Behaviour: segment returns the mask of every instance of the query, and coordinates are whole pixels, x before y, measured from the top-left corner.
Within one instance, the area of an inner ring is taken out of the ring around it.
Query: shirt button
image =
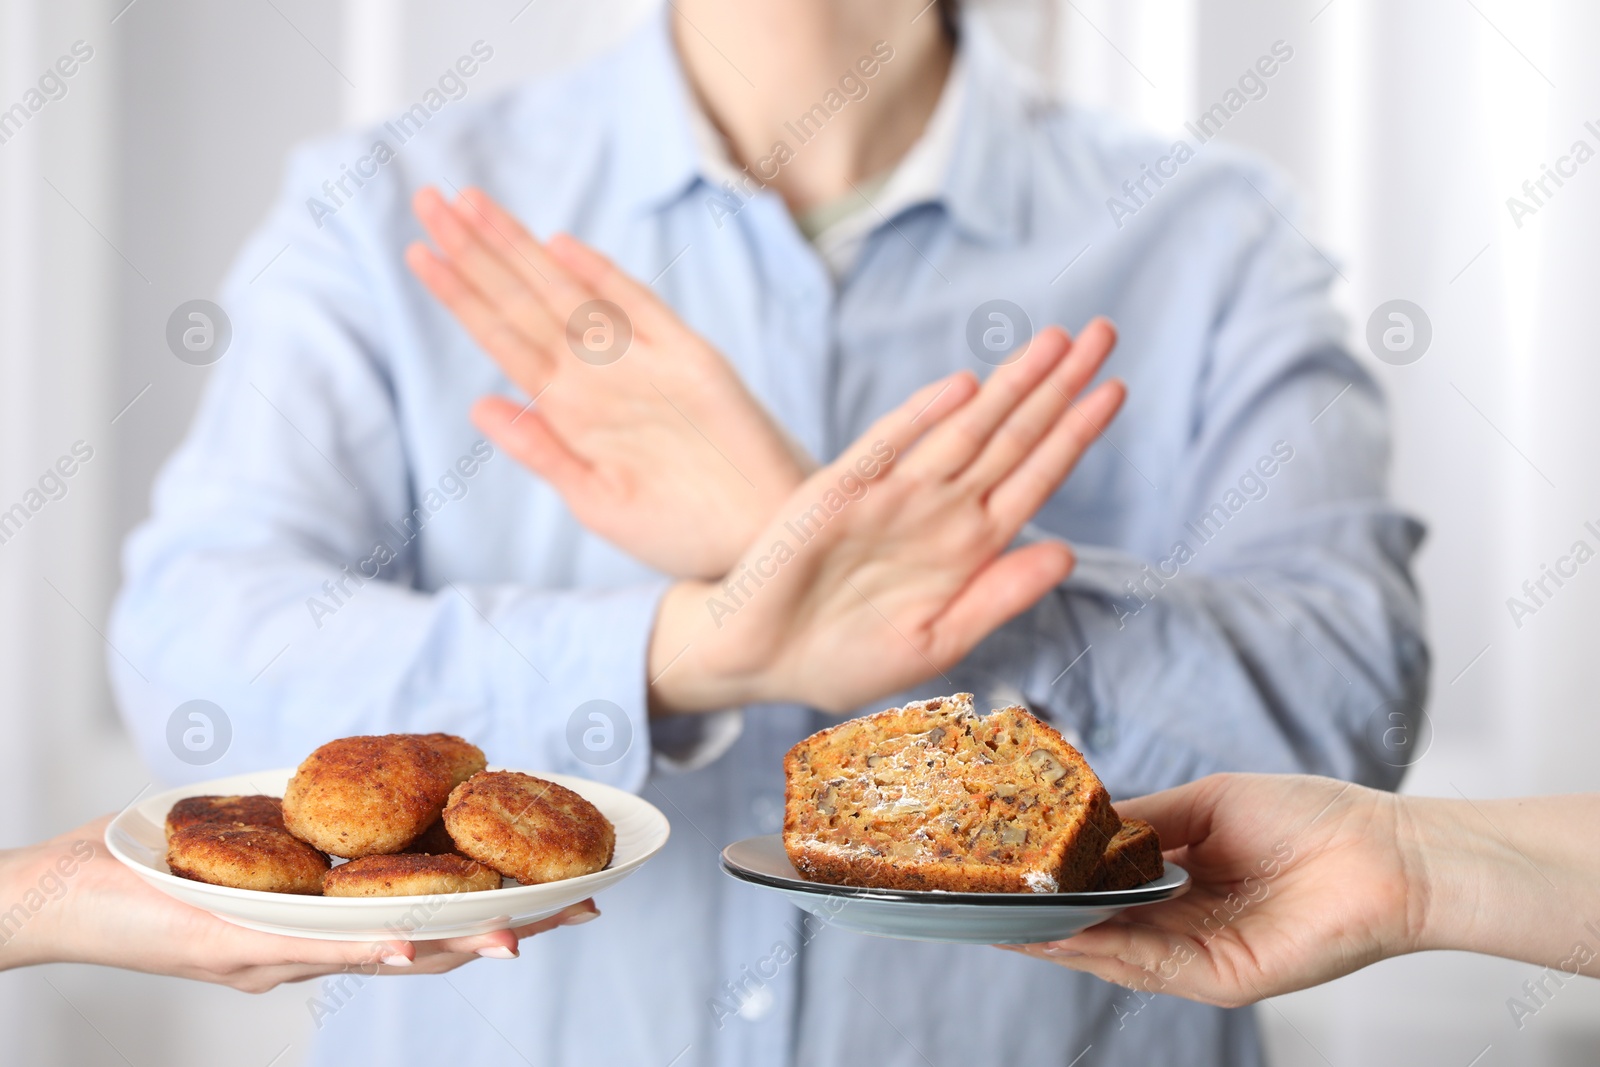
[[[1092,730],[1090,738],[1091,745],[1098,750],[1102,750],[1108,748],[1115,742],[1116,734],[1114,727],[1109,724],[1102,724],[1097,726]]]

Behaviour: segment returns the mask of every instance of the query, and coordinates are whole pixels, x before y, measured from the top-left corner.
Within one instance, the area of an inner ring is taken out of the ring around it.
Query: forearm
[[[225,709],[232,723],[232,744],[214,773],[295,762],[329,735],[441,730],[467,735],[506,764],[593,775],[624,788],[637,788],[648,769],[649,737],[643,715],[646,677],[645,648],[660,586],[656,582],[611,589],[553,590],[515,582],[486,584],[454,581],[431,593],[383,577],[366,580],[319,629],[304,605],[332,568],[286,549],[272,553],[191,555],[133,577],[114,615],[114,640],[143,677],[114,657],[112,664],[126,715],[156,766],[169,766],[165,729],[175,693],[204,692]],[[631,722],[610,724],[620,751],[590,756],[569,744],[570,717],[588,701],[607,701]]]
[[[58,961],[65,958],[61,950],[62,914],[74,877],[87,859],[94,857],[93,845],[86,840],[65,837],[0,852],[0,970]]]
[[[1395,563],[1379,554],[1315,552],[1316,567],[1294,565],[1283,538],[1256,538],[1252,564],[1205,570],[1200,559],[1166,580],[1134,555],[1112,549],[1078,546],[1079,565],[1067,584],[980,648],[979,674],[1004,678],[1059,722],[1074,729],[1097,750],[1096,768],[1126,794],[1154,791],[1208,773],[1232,771],[1310,772],[1392,789],[1406,756],[1376,750],[1384,729],[1372,729],[1374,712],[1389,701],[1422,702],[1428,661],[1414,597],[1406,595]],[[1322,530],[1321,539],[1360,544],[1362,523]]]
[[[1402,847],[1414,876],[1412,949],[1461,949],[1521,960],[1576,974],[1600,976],[1600,794],[1500,800],[1403,798]]]
[[[28,888],[26,872],[29,849],[21,848],[0,851],[0,907],[9,911],[15,903],[19,905]],[[0,914],[0,971],[39,962],[30,952],[25,927],[4,918],[4,911]]]

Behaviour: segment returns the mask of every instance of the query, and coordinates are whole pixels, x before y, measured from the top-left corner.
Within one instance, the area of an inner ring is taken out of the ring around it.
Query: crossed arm
[[[1117,412],[1126,390],[1115,378],[1081,396],[1116,344],[1110,323],[1096,319],[1076,340],[1051,327],[981,386],[969,372],[932,382],[882,418],[833,462],[811,472],[719,354],[683,326],[653,294],[568,236],[543,245],[481,192],[469,189],[453,204],[424,189],[414,207],[440,251],[418,243],[407,252],[409,265],[528,396],[542,399],[528,409],[499,397],[481,402],[473,414],[480,428],[552,484],[583,523],[634,556],[680,577],[661,602],[650,644],[651,705],[654,712],[705,712],[757,702],[794,702],[842,712],[951,668],[988,634],[1032,605],[1070,574],[1074,555],[1063,542],[1045,541],[1006,551]],[[600,368],[571,357],[568,345],[572,313],[596,299],[626,308],[636,334],[625,358]],[[746,480],[703,455],[706,443],[685,429],[684,407],[754,471]],[[731,576],[750,595],[752,575],[761,592],[745,599],[725,586]]]
[[[155,759],[165,760],[159,727],[185,692],[206,691],[227,708],[255,759],[292,757],[308,738],[384,729],[455,727],[528,766],[571,767],[564,727],[572,709],[597,697],[618,704],[642,734],[645,716],[774,701],[849,710],[944,675],[1016,685],[1037,708],[1085,731],[1102,715],[1119,715],[1121,730],[1096,756],[1129,792],[1244,764],[1390,780],[1359,742],[1360,720],[1379,702],[1414,693],[1419,660],[1395,652],[1415,634],[1415,600],[1403,572],[1416,537],[1381,502],[1377,401],[1349,365],[1280,325],[1320,319],[1314,281],[1290,274],[1290,294],[1257,289],[1280,265],[1262,262],[1229,307],[1250,307],[1250,327],[1218,342],[1253,355],[1193,405],[1206,415],[1193,449],[1143,470],[1171,488],[1173,514],[1220,493],[1283,423],[1302,426],[1334,395],[1343,398],[1310,429],[1296,429],[1295,486],[1276,482],[1272,504],[1293,519],[1263,552],[1250,543],[1232,571],[1217,546],[1123,627],[1129,581],[1144,581],[1145,548],[1073,544],[1022,527],[1057,490],[1123,399],[1119,381],[1086,388],[1116,340],[1109,323],[1092,323],[1074,338],[1052,328],[981,385],[965,373],[934,382],[821,468],[792,444],[727,363],[649,290],[571,237],[539,241],[471,189],[453,203],[425,192],[415,205],[434,247],[413,246],[405,259],[522,395],[493,398],[501,376],[412,348],[456,344],[453,329],[386,333],[404,287],[373,254],[356,215],[311,235],[288,209],[258,239],[272,254],[297,237],[267,276],[237,275],[229,297],[253,327],[219,367],[193,433],[158,485],[154,520],[130,541],[126,584],[111,632],[118,693]],[[499,446],[490,478],[523,494],[474,489],[474,503],[442,515],[440,540],[418,539],[328,616],[307,621],[306,598],[371,558],[385,518],[408,513],[430,477],[407,460],[460,434],[418,390],[459,389],[479,428]],[[568,342],[572,313],[596,298],[623,306],[635,328],[626,356],[601,367],[575,357]],[[567,513],[655,573],[612,568],[613,586],[573,583]],[[590,774],[635,789],[650,771],[649,744]],[[439,554],[470,517],[497,570],[479,574],[470,554]],[[822,534],[797,545],[785,524],[837,501]],[[1135,517],[1157,541],[1183,524],[1141,506]],[[709,446],[738,455],[741,478]]]

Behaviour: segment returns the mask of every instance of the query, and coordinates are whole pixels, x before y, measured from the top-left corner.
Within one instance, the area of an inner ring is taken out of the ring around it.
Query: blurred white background
[[[1394,493],[1432,529],[1419,563],[1435,658],[1431,748],[1408,778],[1407,792],[1468,797],[1597,789],[1600,734],[1591,694],[1600,691],[1600,572],[1582,572],[1518,629],[1505,602],[1600,517],[1600,420],[1593,415],[1600,367],[1590,315],[1600,271],[1600,162],[1584,166],[1518,227],[1505,203],[1581,138],[1600,149],[1600,72],[1588,51],[1600,36],[1600,6],[1574,0],[990,0],[978,12],[1061,96],[1173,131],[1218,100],[1255,58],[1282,39],[1295,56],[1224,133],[1288,170],[1303,196],[1297,224],[1340,264],[1352,344],[1390,390],[1397,432]],[[477,38],[497,51],[470,91],[574,64],[629,30],[656,0],[341,0],[132,0],[0,0],[0,108],[9,107],[77,40],[93,49],[66,89],[0,144],[0,510],[15,502],[74,441],[87,441],[95,457],[0,553],[0,843],[37,839],[124,804],[151,781],[120,729],[105,680],[103,620],[117,583],[120,539],[144,515],[152,475],[183,432],[206,372],[175,360],[164,343],[165,319],[181,301],[213,295],[222,271],[270,201],[289,145],[409,101]],[[1600,1063],[1600,982],[1572,983],[1518,1031],[1505,1004],[1536,967],[1436,953],[1399,960],[1259,1008],[1277,1065],[1572,1065]],[[0,1027],[8,1063],[288,1066],[301,1060],[312,1026],[305,986],[257,997],[165,979],[60,966],[0,975]],[[1381,365],[1363,343],[1368,315],[1396,297],[1420,304],[1432,323],[1432,347],[1412,365]]]

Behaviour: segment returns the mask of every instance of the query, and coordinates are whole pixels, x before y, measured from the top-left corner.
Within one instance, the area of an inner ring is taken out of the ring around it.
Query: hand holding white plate
[[[499,890],[430,896],[341,898],[260,892],[208,884],[172,875],[167,867],[164,822],[171,805],[187,796],[261,794],[281,797],[294,768],[282,768],[183,786],[157,794],[120,813],[107,828],[106,844],[113,855],[151,885],[177,899],[237,925],[267,933],[330,940],[363,941],[393,939],[424,941],[471,935],[538,922],[626,878],[666,844],[670,828],[666,818],[656,807],[626,791],[582,778],[545,773],[536,776],[573,790],[595,805],[616,828],[616,845],[611,865],[593,874],[536,885],[509,883]]]

